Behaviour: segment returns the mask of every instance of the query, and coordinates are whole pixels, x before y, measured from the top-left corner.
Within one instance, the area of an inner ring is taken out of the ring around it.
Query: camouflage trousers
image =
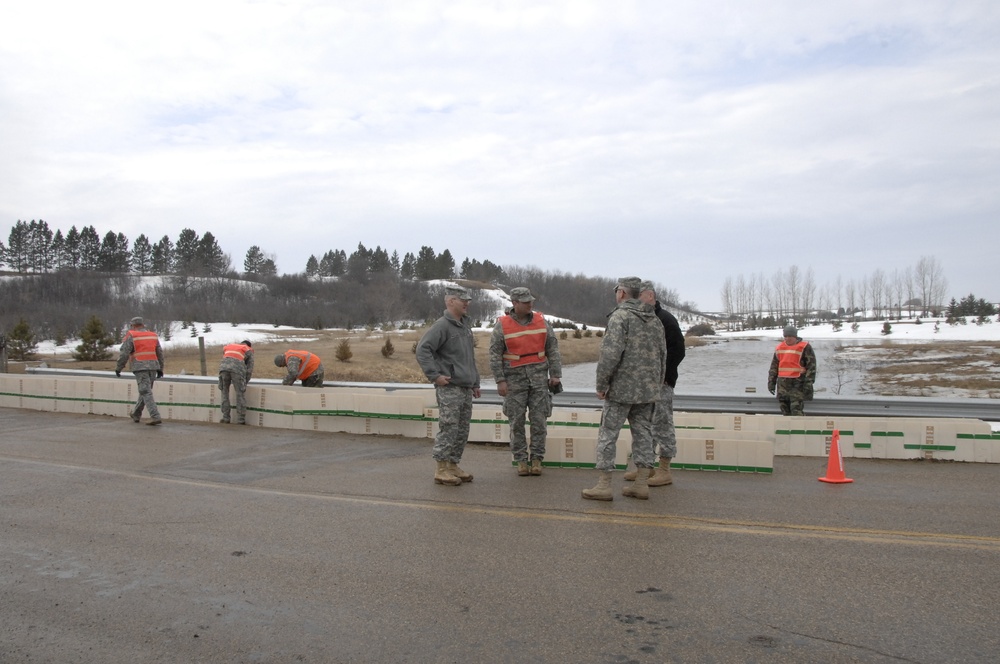
[[[653,436],[658,448],[659,457],[673,458],[676,456],[677,444],[673,416],[673,403],[674,389],[665,383],[662,387],[660,400],[654,404],[653,423]]]
[[[515,461],[521,462],[536,458],[544,460],[547,429],[547,419],[552,413],[552,401],[548,386],[547,369],[542,371],[522,371],[508,369],[507,380],[508,391],[503,404],[503,414],[509,418],[510,436],[510,448]],[[530,454],[525,430],[526,410],[530,424]]]
[[[471,388],[447,385],[434,388],[439,411],[439,429],[435,439],[432,454],[434,460],[458,463],[461,459],[468,439],[471,421],[473,396]]]
[[[312,388],[322,388],[324,385],[324,369],[321,364],[316,370],[316,371],[301,381],[302,386]]]
[[[595,466],[598,471],[611,471],[615,469],[616,445],[620,431],[626,420],[629,422],[632,438],[632,457],[637,467],[650,468],[655,465],[654,446],[652,430],[654,403],[632,404],[605,400],[597,442],[597,457]]]
[[[777,378],[776,395],[782,415],[800,416],[804,415],[804,404],[806,397],[807,385],[801,378]]]
[[[230,399],[230,386],[235,387],[237,418],[238,423],[245,423],[247,406],[245,393],[246,387],[246,372],[222,370],[219,374],[219,388],[221,392],[221,415],[224,422],[230,421],[231,406]]]
[[[141,418],[144,408],[148,411],[149,417],[154,420],[161,419],[158,408],[153,396],[153,387],[156,377],[156,371],[148,370],[137,370],[133,372],[137,383],[139,395],[137,401],[130,414],[133,419]]]

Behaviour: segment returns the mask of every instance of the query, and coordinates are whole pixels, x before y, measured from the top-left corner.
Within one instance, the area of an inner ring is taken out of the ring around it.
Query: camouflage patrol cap
[[[463,300],[471,300],[472,298],[467,289],[463,287],[459,286],[448,286],[446,289],[446,295],[449,297],[457,297]]]
[[[144,321],[142,317],[136,316],[138,317],[133,317],[130,321],[130,325],[135,326],[144,326]]]
[[[624,289],[633,290],[637,291],[641,289],[642,281],[639,277],[633,276],[619,278],[618,286]]]
[[[275,356],[274,361],[275,365],[279,367],[286,366],[286,359],[284,354],[279,354]]]
[[[532,296],[529,289],[525,287],[516,287],[511,290],[510,298],[512,302],[533,302],[536,298]]]
[[[787,325],[783,331],[783,337],[797,337],[798,333],[796,327],[793,325]]]
[[[655,292],[655,288],[652,282],[648,280],[644,280],[646,281],[642,281],[639,289],[641,293],[645,291]]]

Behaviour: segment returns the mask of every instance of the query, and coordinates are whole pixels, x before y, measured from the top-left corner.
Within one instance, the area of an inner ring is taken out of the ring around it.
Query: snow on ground
[[[832,324],[812,325],[799,328],[799,336],[806,340],[865,340],[872,339],[915,342],[954,341],[1000,341],[1000,322],[994,321],[978,325],[971,321],[966,324],[949,325],[942,319],[923,319],[919,325],[912,320],[890,321],[891,330],[890,334],[883,334],[884,321],[872,321],[858,322],[858,332],[852,331],[852,323],[844,323],[839,331],[835,331]],[[719,332],[718,336],[725,338],[773,338],[778,341],[782,335],[782,328],[765,330],[751,330],[735,332]]]

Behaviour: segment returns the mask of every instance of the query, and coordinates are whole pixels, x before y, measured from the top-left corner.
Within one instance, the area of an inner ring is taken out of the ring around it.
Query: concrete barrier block
[[[55,398],[54,408],[55,412],[64,412],[82,414],[89,414],[91,410],[91,391],[90,386],[93,380],[70,378],[57,378],[55,382]]]
[[[774,446],[772,442],[764,440],[760,440],[752,443],[755,450],[756,456],[756,461],[758,472],[767,471],[773,471],[774,465]]]
[[[557,460],[563,465],[569,467],[576,467],[593,468],[596,463],[596,437],[586,436],[580,437],[574,436],[547,438],[547,460]]]

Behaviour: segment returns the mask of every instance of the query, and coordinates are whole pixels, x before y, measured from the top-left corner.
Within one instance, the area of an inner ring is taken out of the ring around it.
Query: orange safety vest
[[[776,353],[779,360],[778,371],[778,378],[799,378],[805,371],[801,361],[802,354],[808,343],[804,340],[794,345],[788,345],[783,342],[776,347]]]
[[[131,356],[133,361],[158,361],[156,350],[158,343],[158,339],[156,333],[149,330],[128,330],[127,335],[132,338],[134,350]]]
[[[245,363],[246,355],[251,349],[250,347],[243,344],[231,344],[224,346],[224,357],[235,359]]]
[[[300,361],[300,367],[297,379],[302,380],[314,373],[320,364],[320,359],[316,356],[306,351],[289,350],[285,353],[286,359],[286,364],[289,356],[299,357]]]
[[[507,352],[502,355],[503,359],[509,362],[510,367],[515,367],[544,362],[546,358],[545,347],[547,336],[547,330],[544,318],[541,312],[533,312],[532,320],[525,326],[515,321],[512,316],[506,315],[501,318],[501,322]]]

